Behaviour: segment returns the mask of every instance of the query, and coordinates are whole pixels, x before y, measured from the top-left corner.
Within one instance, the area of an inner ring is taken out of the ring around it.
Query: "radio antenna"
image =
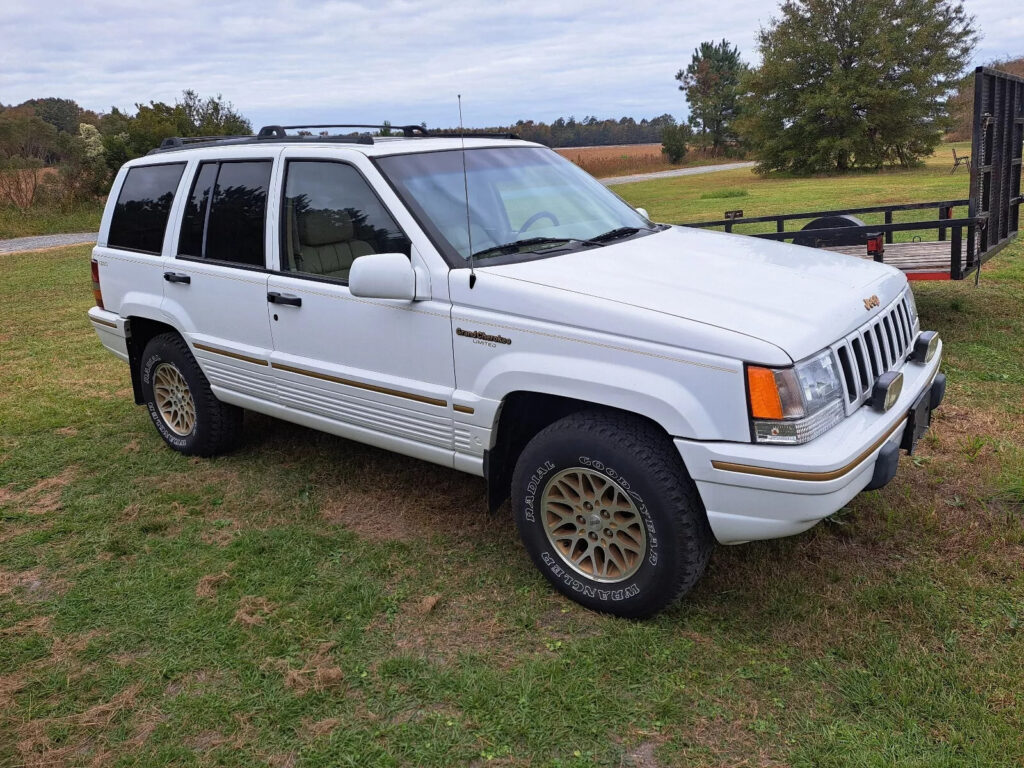
[[[470,273],[469,284],[470,290],[474,287],[476,282],[473,247],[472,242],[471,224],[470,203],[468,189],[468,175],[466,163],[466,156],[464,131],[461,100],[461,94],[457,95],[458,102],[460,135],[463,176],[464,178],[464,189],[466,205],[467,240],[468,240]]]

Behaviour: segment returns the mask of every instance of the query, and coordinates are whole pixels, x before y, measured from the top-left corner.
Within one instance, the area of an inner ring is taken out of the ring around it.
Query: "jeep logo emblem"
[[[876,294],[864,299],[863,302],[866,310],[870,311],[872,309],[880,305],[880,301]]]

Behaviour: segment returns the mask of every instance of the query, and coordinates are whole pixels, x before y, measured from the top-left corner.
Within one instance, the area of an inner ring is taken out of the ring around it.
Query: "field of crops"
[[[683,163],[672,165],[661,151],[661,143],[646,144],[560,148],[555,151],[581,167],[595,177],[602,178],[623,175],[654,172],[727,161],[720,157],[716,159],[699,150],[691,149]]]

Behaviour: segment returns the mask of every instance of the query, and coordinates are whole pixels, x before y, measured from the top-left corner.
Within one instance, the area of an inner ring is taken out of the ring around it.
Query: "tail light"
[[[867,235],[867,255],[873,258],[877,261],[881,261],[884,253],[884,235],[880,233],[876,233]]]
[[[99,276],[99,264],[94,258],[91,262],[91,267],[92,289],[94,296],[96,306],[102,309],[104,308]]]

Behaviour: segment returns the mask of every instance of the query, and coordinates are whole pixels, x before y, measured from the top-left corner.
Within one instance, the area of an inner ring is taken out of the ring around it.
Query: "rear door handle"
[[[164,277],[165,281],[173,283],[190,284],[191,280],[190,276],[186,274],[171,272],[165,272]]]
[[[299,307],[302,303],[301,297],[288,294],[284,294],[277,292],[268,292],[267,297],[268,302],[272,303]]]

